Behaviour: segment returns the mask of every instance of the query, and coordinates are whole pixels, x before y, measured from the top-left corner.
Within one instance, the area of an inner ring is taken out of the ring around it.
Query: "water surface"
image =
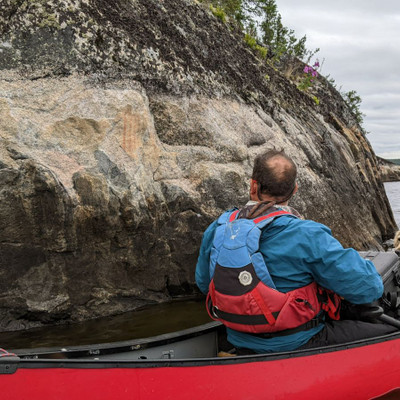
[[[400,181],[396,181],[398,182],[388,182],[384,183],[386,193],[392,209],[393,211],[395,220],[399,229],[400,229]]]
[[[193,327],[211,321],[205,309],[205,304],[204,300],[195,301],[182,301],[152,306],[144,309],[115,316],[88,321],[82,323],[36,328],[23,331],[8,332],[0,333],[0,347],[8,350],[41,347],[59,347],[103,343],[113,342],[148,337]]]

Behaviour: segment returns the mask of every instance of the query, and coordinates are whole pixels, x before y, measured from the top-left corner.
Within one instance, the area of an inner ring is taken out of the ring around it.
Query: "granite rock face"
[[[389,182],[400,181],[400,165],[398,165],[390,161],[377,157],[381,178],[384,182]]]
[[[10,330],[66,321],[76,321],[128,311],[149,303],[195,293],[194,270],[202,233],[209,223],[223,211],[246,202],[252,162],[256,154],[268,148],[284,148],[299,166],[299,191],[292,204],[307,217],[329,225],[345,246],[380,249],[384,239],[392,237],[396,228],[379,173],[377,160],[369,143],[337,92],[321,79],[314,90],[321,102],[318,107],[308,94],[300,92],[293,83],[258,59],[242,41],[240,35],[223,24],[202,6],[191,0],[129,0],[110,2],[99,0],[28,1],[4,0],[0,17],[0,330]]]

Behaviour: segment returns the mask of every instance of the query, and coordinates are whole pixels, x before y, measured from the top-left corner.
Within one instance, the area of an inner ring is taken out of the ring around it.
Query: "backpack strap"
[[[253,219],[253,222],[261,229],[268,224],[274,219],[277,217],[284,215],[288,215],[297,218],[295,215],[287,211],[277,209],[268,214]]]
[[[225,212],[218,218],[217,222],[220,225],[224,224],[228,222],[232,222],[236,217],[240,210],[236,208],[233,209]],[[233,214],[233,219],[232,216]],[[232,221],[231,219],[232,218]]]
[[[269,212],[257,217],[251,220],[261,229],[268,224],[275,218],[284,215],[288,215],[296,218],[300,218],[298,216],[290,212],[275,206],[271,206],[267,211]],[[250,219],[240,215],[242,215],[242,209],[234,209],[223,214],[218,220],[219,223],[223,223],[232,222],[237,219]]]
[[[275,218],[285,215],[294,216],[292,217],[298,218],[290,212],[273,207],[269,213],[260,216],[252,220],[254,227],[251,232],[252,234],[248,235],[247,246],[251,253],[251,260],[254,267],[257,275],[261,280],[265,284],[271,288],[276,289],[275,283],[270,275],[267,265],[265,263],[264,258],[262,254],[259,250],[260,246],[260,240],[263,228],[269,224],[272,223]]]
[[[273,221],[268,221],[268,220],[284,215],[289,215],[298,218],[298,216],[288,211],[283,210],[278,207],[273,206],[268,210],[272,210],[268,213],[253,219],[253,222],[261,229],[266,225]],[[221,225],[241,218],[240,215],[241,209],[235,208],[232,210],[230,210],[222,214],[218,219],[218,224]],[[267,221],[269,222],[263,222]]]

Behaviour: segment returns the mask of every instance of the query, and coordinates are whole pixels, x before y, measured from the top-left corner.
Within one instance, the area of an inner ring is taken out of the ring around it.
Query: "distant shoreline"
[[[391,160],[384,159],[378,156],[377,156],[380,174],[381,174],[381,179],[385,182],[393,182],[400,181],[400,159],[389,159]]]
[[[393,164],[400,165],[400,159],[386,159],[387,162],[388,160],[388,162]]]

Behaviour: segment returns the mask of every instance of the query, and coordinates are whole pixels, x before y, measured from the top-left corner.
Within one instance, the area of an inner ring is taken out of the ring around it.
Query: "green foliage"
[[[242,10],[242,0],[200,0],[200,2],[205,4],[209,6],[213,14],[224,22],[229,18],[239,21],[243,17],[241,16]]]
[[[334,79],[328,75],[326,78],[329,84],[333,87],[338,90],[341,96],[348,106],[355,117],[358,124],[362,126],[365,114],[361,112],[360,105],[361,107],[362,100],[355,90],[352,90],[348,92],[342,92],[341,87],[337,89],[337,85]],[[368,133],[362,127],[362,131],[366,134]]]
[[[311,68],[311,60],[320,49],[310,50],[306,49],[306,36],[297,39],[293,30],[284,26],[275,0],[198,0],[210,7],[214,15],[224,22],[228,20],[239,28],[243,32],[245,43],[252,49],[257,52],[260,58],[264,59],[273,67],[280,70],[289,78],[294,75],[291,79],[298,82],[297,86],[300,91],[309,91],[318,77],[317,70],[319,66],[318,60]],[[346,93],[340,93],[361,126],[364,115],[360,110],[361,98],[354,90]],[[299,60],[303,60],[306,65],[303,71],[299,71]],[[313,101],[318,105],[321,100],[310,92]],[[327,81],[336,89],[336,82],[331,78],[327,77]],[[268,81],[269,76],[265,76]]]
[[[242,1],[240,0],[219,0],[218,2],[221,8],[225,11],[228,16],[236,18],[241,14],[242,7]]]
[[[257,39],[253,36],[248,33],[246,33],[244,37],[244,40],[248,46],[257,52],[262,59],[264,59],[266,58],[268,53],[268,49],[267,48],[262,46],[257,43]]]
[[[363,117],[366,116],[361,112],[360,107],[362,100],[355,90],[350,90],[352,91],[346,92],[341,94],[344,100],[348,106],[355,117],[358,124],[362,125],[363,121]]]
[[[251,48],[256,49],[262,58],[266,58],[268,53],[268,61],[272,66],[277,67],[283,59],[287,62],[291,58],[296,58],[303,59],[309,52],[306,48],[306,35],[300,39],[296,38],[293,30],[289,29],[283,25],[281,16],[277,8],[275,0],[200,0],[204,3],[209,5],[214,15],[224,22],[228,19],[235,22],[242,31],[251,36],[256,40],[256,44],[249,43],[249,38],[245,38],[246,43],[248,43]]]
[[[330,75],[329,73],[325,78],[330,85],[336,89],[337,87],[337,85],[335,79],[333,79]]]
[[[249,47],[254,48],[257,44],[257,39],[253,36],[247,33],[246,33],[244,37],[244,40]]]
[[[312,86],[312,80],[311,76],[307,75],[303,77],[303,78],[297,86],[297,88],[301,91],[305,91]]]
[[[256,50],[257,50],[259,54],[262,59],[266,59],[267,58],[268,50],[267,48],[259,45],[256,46]]]
[[[219,19],[224,23],[226,23],[226,14],[224,10],[220,7],[215,7],[212,5],[210,5],[210,10],[212,11],[213,15]]]
[[[305,45],[306,39],[306,35],[300,39],[296,38],[293,30],[289,29],[283,25],[281,16],[276,5],[275,0],[259,0],[257,2],[261,12],[261,21],[260,26],[263,44],[267,45],[273,55],[273,64],[278,64],[283,56],[292,56],[301,59],[306,55],[306,49]]]
[[[316,60],[313,66],[306,65],[303,70],[303,77],[297,87],[298,87],[299,90],[304,91],[308,90],[313,84],[318,76],[318,72],[317,71],[320,66],[320,64],[318,60]]]
[[[320,101],[318,97],[314,95],[313,94],[312,98],[317,106],[318,105],[320,104]]]

